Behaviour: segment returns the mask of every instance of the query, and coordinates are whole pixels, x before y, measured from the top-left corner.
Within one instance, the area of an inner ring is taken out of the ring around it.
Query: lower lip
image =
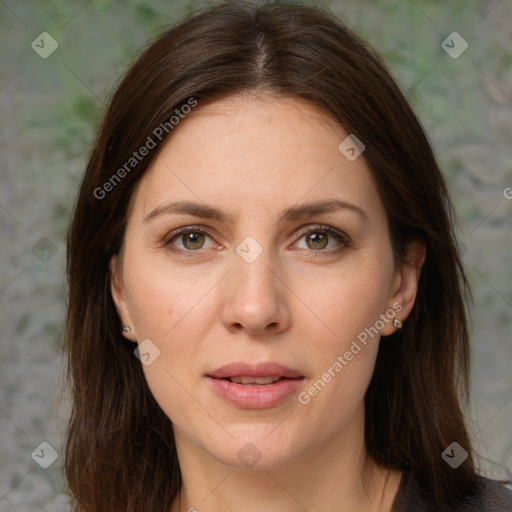
[[[218,395],[230,403],[238,407],[248,409],[260,409],[274,407],[293,394],[303,385],[304,377],[293,379],[282,379],[271,384],[263,385],[245,385],[234,383],[228,380],[210,377],[206,377],[208,383]]]

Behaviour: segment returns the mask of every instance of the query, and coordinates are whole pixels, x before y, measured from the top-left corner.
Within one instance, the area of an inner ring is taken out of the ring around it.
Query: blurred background
[[[122,75],[143,46],[167,26],[207,3],[187,0],[61,1],[0,0],[1,65],[0,70],[0,236],[0,512],[67,511],[62,465],[68,401],[60,395],[64,366],[61,347],[62,324],[66,308],[65,239],[67,226],[99,118],[106,101]],[[427,130],[448,181],[460,219],[460,240],[474,295],[472,319],[472,401],[466,415],[480,458],[481,473],[492,478],[512,477],[512,257],[512,0],[373,0],[335,0],[323,2],[380,52]]]

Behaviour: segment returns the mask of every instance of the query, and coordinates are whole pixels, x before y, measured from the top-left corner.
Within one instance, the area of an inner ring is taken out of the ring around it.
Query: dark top
[[[478,475],[476,494],[469,497],[461,504],[455,508],[451,509],[454,512],[512,512],[512,491],[497,481]],[[392,512],[437,512],[428,504],[426,499],[422,497],[418,483],[408,473],[403,472],[401,483],[393,504]]]

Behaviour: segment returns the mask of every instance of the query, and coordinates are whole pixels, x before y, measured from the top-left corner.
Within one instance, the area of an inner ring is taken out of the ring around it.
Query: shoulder
[[[475,482],[474,491],[453,509],[453,512],[512,512],[512,491],[504,485],[498,481],[477,475]],[[403,478],[391,512],[434,512],[432,508],[417,482],[411,475],[403,474]]]
[[[481,506],[480,511],[485,512],[512,512],[512,491],[500,482],[478,475],[477,480],[478,495],[480,500]]]

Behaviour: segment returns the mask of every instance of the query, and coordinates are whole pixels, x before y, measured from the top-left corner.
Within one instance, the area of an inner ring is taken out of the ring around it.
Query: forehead
[[[362,202],[382,212],[377,190],[370,172],[363,158],[350,161],[340,152],[339,145],[348,135],[340,124],[322,110],[302,99],[290,98],[279,99],[242,95],[200,104],[176,126],[164,146],[143,177],[135,194],[135,209],[146,215],[154,208],[171,199],[192,200],[209,204],[218,204],[234,216],[253,215],[256,208],[269,212],[282,211],[284,206],[330,198],[337,198],[354,203]]]

